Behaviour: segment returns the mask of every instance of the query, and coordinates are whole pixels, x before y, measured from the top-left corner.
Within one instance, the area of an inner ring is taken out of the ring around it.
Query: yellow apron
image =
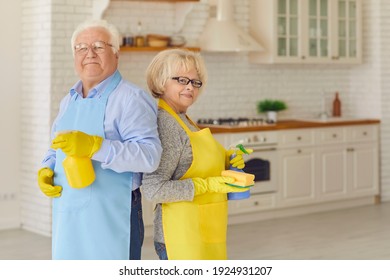
[[[226,246],[227,218],[228,210],[226,194],[206,193],[207,194],[196,196],[192,202],[184,202],[166,203],[162,205],[162,214],[164,237],[169,260],[218,260],[227,259]],[[161,99],[159,101],[159,107],[165,110],[173,116],[186,132],[190,140],[193,156],[193,160],[190,167],[181,179],[193,178],[196,177],[205,178],[215,176],[220,176],[221,172],[225,169],[225,148],[215,140],[208,128],[193,133],[180,118],[169,106],[169,105]]]

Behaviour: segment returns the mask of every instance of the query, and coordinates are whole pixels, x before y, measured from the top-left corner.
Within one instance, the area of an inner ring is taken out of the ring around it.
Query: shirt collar
[[[87,96],[87,98],[92,98],[99,97],[103,94],[104,90],[106,87],[110,82],[113,77],[118,70],[116,70],[112,75],[108,77],[93,88],[90,91]],[[70,90],[70,95],[73,96],[74,94],[78,94],[79,97],[83,97],[82,90],[82,82],[80,79]]]

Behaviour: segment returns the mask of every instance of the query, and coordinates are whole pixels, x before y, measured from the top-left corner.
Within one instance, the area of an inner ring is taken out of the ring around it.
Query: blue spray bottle
[[[244,192],[237,192],[229,193],[227,194],[228,198],[228,200],[237,200],[248,199],[250,196],[250,190],[248,187],[248,190]],[[242,144],[238,144],[237,146],[236,144],[236,148],[240,149],[244,154],[249,154]],[[229,170],[231,170],[241,172],[245,172],[241,169],[236,168],[231,165],[230,164]],[[233,159],[236,155],[234,154],[233,153],[230,157],[230,159]]]

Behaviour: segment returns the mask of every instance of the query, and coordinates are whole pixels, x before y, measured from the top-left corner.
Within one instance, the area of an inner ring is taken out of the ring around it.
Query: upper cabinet
[[[362,59],[362,31],[361,0],[251,0],[251,34],[265,47],[266,51],[250,54],[250,61],[256,63],[342,63],[346,64],[361,63]]]

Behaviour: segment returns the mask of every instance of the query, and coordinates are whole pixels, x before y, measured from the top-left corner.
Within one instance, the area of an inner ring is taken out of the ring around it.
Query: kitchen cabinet
[[[316,168],[316,161],[314,145],[314,137],[313,130],[301,129],[279,132],[279,141],[278,145],[279,163],[278,167],[279,171],[278,202],[279,207],[295,206],[308,204],[313,202],[315,198]]]
[[[265,47],[266,51],[250,53],[250,61],[254,63],[341,63],[346,64],[361,63],[362,51],[362,31],[361,0],[277,0],[273,1],[265,0],[251,0],[251,6],[250,29],[251,35]]]
[[[238,200],[230,200],[228,201],[229,209],[229,213],[230,215],[235,214],[240,214],[265,210],[269,210],[275,207],[275,195],[273,194],[264,194],[260,195],[251,195],[248,199]]]
[[[318,151],[318,164],[317,173],[318,177],[316,190],[318,200],[323,201],[328,201],[346,198],[348,194],[347,177],[348,179],[347,167],[349,164],[347,158],[347,148],[344,146],[341,147],[335,146],[328,147],[322,148]]]
[[[334,201],[344,199],[351,199],[359,197],[372,196],[379,194],[378,180],[379,176],[378,167],[378,127],[370,125],[346,126],[315,129],[285,131],[280,133],[279,155],[280,159],[279,195],[278,206],[282,207],[308,204],[318,202]]]
[[[319,141],[318,156],[319,160],[318,165],[318,175],[317,188],[319,200],[324,201],[348,198],[353,198],[378,194],[379,190],[378,185],[379,172],[378,171],[378,160],[379,162],[377,135],[378,135],[377,126],[353,126],[351,127],[322,129],[317,131],[317,135],[332,135],[334,140],[320,141],[326,139],[321,137]]]
[[[358,126],[349,128],[347,129],[347,138],[348,142],[347,149],[348,154],[347,157],[349,163],[347,173],[350,180],[348,183],[348,192],[354,197],[378,194],[379,190],[379,170],[378,126]]]
[[[378,152],[377,147],[369,143],[367,144],[356,144],[347,149],[348,153],[348,165],[347,174],[349,179],[348,184],[348,193],[352,196],[350,197],[355,197],[378,194]]]
[[[334,127],[330,128],[318,129],[316,132],[316,143],[318,144],[317,155],[317,186],[316,188],[318,201],[328,201],[346,198],[348,195],[347,177],[348,179],[347,166],[349,165],[347,157],[348,145],[345,144],[346,140],[345,131],[345,127]]]

